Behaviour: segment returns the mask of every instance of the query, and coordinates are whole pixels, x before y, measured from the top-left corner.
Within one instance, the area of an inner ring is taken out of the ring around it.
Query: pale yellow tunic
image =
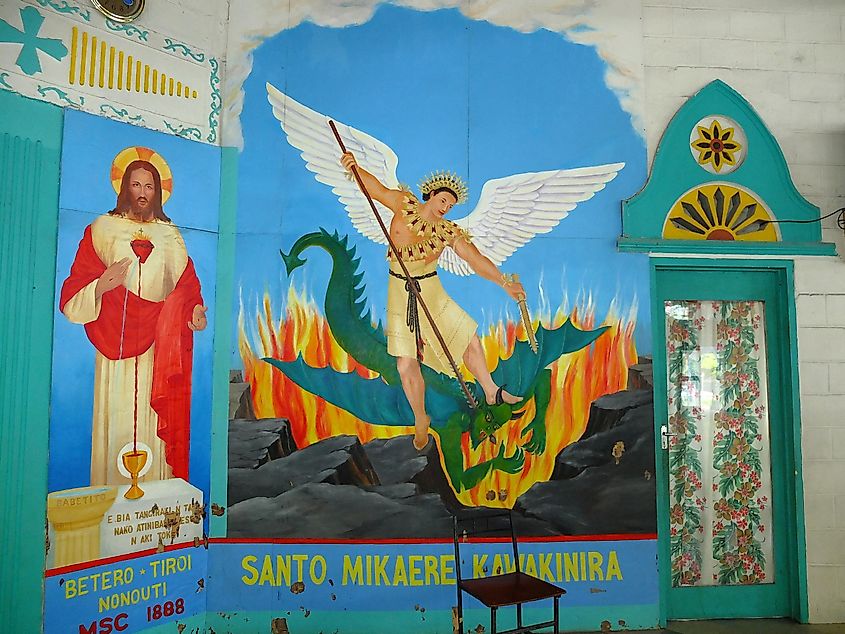
[[[406,223],[420,238],[412,244],[399,250],[411,276],[420,277],[437,271],[437,259],[444,248],[453,245],[457,239],[469,240],[466,233],[453,223],[444,219],[434,222],[423,221],[416,212],[418,202],[412,197],[402,213]],[[477,329],[477,323],[445,292],[438,275],[419,279],[420,293],[439,330],[454,361],[460,366],[464,354]],[[416,336],[407,325],[408,294],[405,280],[389,275],[388,281],[387,322],[386,330],[388,352],[391,356],[417,358]],[[433,369],[454,377],[454,373],[423,309],[418,306],[419,320],[423,343],[422,362]],[[402,269],[389,253],[390,271],[402,275]]]
[[[158,480],[172,477],[171,467],[165,462],[165,447],[157,434],[158,416],[150,406],[154,345],[140,356],[121,360],[108,359],[95,350],[94,392],[91,459],[91,485],[113,485],[128,484],[128,479],[120,474],[118,467],[119,452],[133,437],[135,363],[138,368],[138,441],[151,447],[150,468],[143,480]],[[102,215],[91,224],[94,250],[106,267],[126,257],[133,260],[124,285],[137,294],[139,268],[130,244],[136,232],[141,228],[156,247],[142,266],[141,297],[152,302],[161,302],[172,292],[186,267],[188,256],[184,241],[178,229],[172,224],[157,221],[141,223],[117,216]],[[96,279],[83,288],[66,303],[63,312],[72,323],[85,324],[96,320],[100,312],[100,300],[95,298]]]

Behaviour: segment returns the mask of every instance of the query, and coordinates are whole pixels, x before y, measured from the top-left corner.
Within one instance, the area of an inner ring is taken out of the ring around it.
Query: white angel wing
[[[354,180],[350,180],[340,163],[341,151],[328,125],[329,118],[301,104],[267,83],[268,100],[290,144],[299,149],[308,169],[314,173],[317,181],[330,186],[346,209],[353,225],[361,234],[379,243],[386,244],[386,240],[365,197]],[[345,124],[334,121],[347,150],[354,154],[359,166],[371,173],[389,189],[399,189],[396,171],[398,160],[396,154],[385,144],[377,139]],[[393,213],[376,201],[376,206],[383,221],[389,225]]]
[[[488,181],[483,187],[479,201],[472,213],[455,222],[469,232],[472,240],[481,253],[498,265],[538,234],[548,233],[580,203],[590,199],[618,174],[624,162],[590,167],[521,174]],[[467,263],[447,246],[438,260],[439,266],[458,275],[470,275],[472,271]]]

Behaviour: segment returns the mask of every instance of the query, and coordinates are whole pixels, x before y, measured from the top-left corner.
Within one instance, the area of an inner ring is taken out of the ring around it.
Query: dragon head
[[[300,257],[292,250],[290,254],[286,254],[280,250],[280,253],[285,265],[286,271],[288,276],[297,268],[304,265],[306,261]]]
[[[489,439],[492,443],[496,442],[494,435],[496,431],[510,421],[521,418],[525,412],[514,412],[525,404],[523,403],[511,404],[505,403],[502,397],[503,388],[499,388],[496,395],[496,402],[488,405],[482,398],[481,406],[475,412],[470,429],[470,436],[473,449],[477,448],[483,441]]]

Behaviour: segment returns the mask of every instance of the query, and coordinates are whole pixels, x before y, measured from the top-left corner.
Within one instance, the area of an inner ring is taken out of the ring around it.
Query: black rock
[[[653,365],[651,357],[645,356],[640,356],[637,364],[629,366],[628,371],[628,390],[638,390],[642,389],[653,390],[654,385],[653,376]]]
[[[292,435],[289,422],[284,419],[264,419],[260,420],[229,420],[228,453],[229,468],[245,468],[254,469],[267,462],[290,454],[296,451],[296,444]]]
[[[272,498],[264,497],[248,499],[228,508],[228,536],[238,538],[261,537],[269,538],[374,539],[409,538],[452,538],[452,517],[438,496],[432,494],[403,496],[400,491],[410,492],[408,485],[391,485],[382,492],[375,490],[365,490],[356,486],[319,483],[308,483]]]
[[[567,535],[588,535],[646,533],[656,533],[655,479],[649,475],[629,467],[622,467],[611,473],[612,465],[605,466],[587,470],[575,478],[537,483],[518,499],[516,509],[527,516],[538,518],[552,525],[559,533]]]
[[[290,455],[266,463],[256,469],[244,468],[230,468],[228,474],[228,502],[230,506],[252,497],[264,497],[271,498],[306,483],[316,483],[353,484],[359,486],[379,486],[380,480],[356,436],[343,435],[328,438],[294,452]]]
[[[507,509],[503,508],[480,506],[478,507],[464,507],[455,512],[459,518],[459,531],[490,531],[486,534],[478,532],[477,536],[484,537],[510,538],[510,532],[506,517],[502,519],[494,519],[488,523],[486,519],[491,513],[495,516],[507,511]],[[551,524],[535,517],[529,517],[523,514],[517,509],[513,509],[512,517],[514,533],[517,538],[556,536],[560,534]]]
[[[242,382],[229,382],[229,419],[248,419],[255,420],[256,416],[253,408],[250,384]]]
[[[420,454],[412,445],[413,435],[405,435],[392,438],[371,440],[363,446],[377,474],[382,485],[409,483],[416,485],[420,493],[434,493],[440,496],[447,508],[454,510],[462,507],[452,489],[442,468],[435,443],[430,441],[426,449]]]
[[[626,390],[603,396],[592,403],[586,428],[581,438],[584,439],[611,428],[617,424],[628,410],[653,402],[653,392],[649,390]]]
[[[647,470],[654,474],[654,426],[653,410],[650,403],[639,407],[627,410],[617,424],[609,429],[578,441],[567,446],[556,456],[555,465],[550,480],[574,478],[586,469],[607,464],[634,464],[643,471]],[[614,455],[615,450],[619,455]]]
[[[578,535],[625,533],[656,533],[656,494],[654,472],[653,412],[651,403],[627,410],[614,427],[565,448],[557,458],[554,477],[563,478],[535,484],[516,501],[515,510],[525,515],[545,521],[561,534]],[[614,447],[619,442],[623,443],[616,452],[614,457]]]

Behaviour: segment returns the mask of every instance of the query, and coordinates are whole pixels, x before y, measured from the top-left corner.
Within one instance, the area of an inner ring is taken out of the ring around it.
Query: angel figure
[[[347,211],[356,231],[382,245],[388,243],[367,201],[349,173],[354,164],[411,276],[407,280],[393,253],[388,249],[389,268],[386,334],[389,354],[395,358],[403,390],[414,414],[415,448],[422,451],[428,443],[431,421],[425,406],[425,387],[420,362],[447,375],[455,375],[428,319],[420,318],[410,284],[414,284],[431,313],[453,359],[462,361],[483,391],[487,403],[517,404],[523,399],[495,383],[487,366],[475,321],[447,294],[438,277],[438,267],[461,276],[474,273],[500,286],[514,300],[525,299],[524,286],[498,269],[505,259],[538,234],[550,232],[580,202],[586,201],[613,179],[624,164],[619,163],[573,169],[520,174],[488,181],[483,187],[476,209],[456,223],[444,218],[453,206],[466,202],[468,190],[462,179],[449,172],[435,172],[420,183],[421,200],[400,186],[397,176],[398,157],[386,144],[354,128],[334,120],[348,151],[342,155],[328,127],[329,118],[295,101],[267,83],[268,99],[289,143],[298,150],[318,182],[329,185]]]

